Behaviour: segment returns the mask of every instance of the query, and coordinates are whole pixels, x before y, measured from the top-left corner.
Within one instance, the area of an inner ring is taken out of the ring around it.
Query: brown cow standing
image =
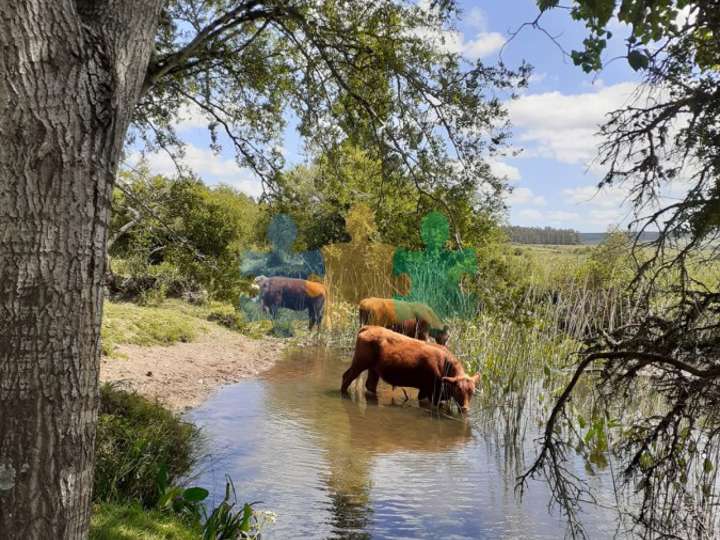
[[[273,277],[267,278],[261,276],[255,280],[259,288],[259,299],[264,311],[269,312],[274,319],[277,315],[277,310],[282,307],[296,311],[308,310],[310,331],[316,324],[319,330],[323,317],[326,289],[321,283],[300,279],[281,277]]]
[[[408,337],[379,326],[365,326],[360,329],[357,337],[355,350],[351,366],[343,375],[341,391],[346,394],[349,386],[363,371],[368,370],[366,389],[375,394],[380,377],[392,386],[413,387],[419,390],[418,399],[431,399],[435,406],[443,399],[453,398],[463,412],[467,412],[479,375],[470,376],[465,373],[462,365],[447,348]]]
[[[449,338],[449,328],[441,320],[430,307],[423,303],[402,301],[394,299],[369,297],[359,301],[359,319],[361,325],[376,325],[385,327],[405,335],[426,341],[431,335],[438,344],[445,345]]]

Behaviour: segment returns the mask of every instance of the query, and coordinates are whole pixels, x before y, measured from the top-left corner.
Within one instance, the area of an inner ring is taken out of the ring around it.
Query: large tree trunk
[[[137,100],[151,54],[161,0],[1,0],[0,15],[0,539],[71,539],[87,537],[92,486],[99,361],[99,337],[102,307],[102,285],[111,190],[132,108]]]

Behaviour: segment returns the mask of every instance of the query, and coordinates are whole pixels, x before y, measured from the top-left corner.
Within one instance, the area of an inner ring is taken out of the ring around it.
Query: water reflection
[[[338,389],[340,378],[351,357],[325,349],[307,349],[295,352],[259,379],[225,388],[190,416],[205,429],[214,450],[198,481],[220,494],[224,471],[232,476],[243,499],[264,501],[262,506],[278,513],[278,521],[266,538],[558,538],[566,530],[561,517],[547,514],[547,488],[541,483],[533,484],[527,498],[518,502],[513,492],[515,476],[532,446],[524,435],[527,428],[521,406],[487,410],[478,399],[469,419],[449,418],[419,406],[412,393],[407,401],[402,391],[381,385],[377,401],[366,401],[363,392],[354,391],[352,399],[342,399]],[[613,526],[607,516],[589,515],[591,537],[605,537],[604,528]]]

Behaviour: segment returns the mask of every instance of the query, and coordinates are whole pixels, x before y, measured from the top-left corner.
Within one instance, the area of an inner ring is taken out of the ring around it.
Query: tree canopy
[[[427,5],[395,0],[350,1],[346,0],[243,1],[231,0],[174,0],[165,6],[142,96],[135,111],[130,142],[142,140],[150,149],[162,147],[182,162],[182,147],[173,126],[191,106],[206,117],[214,148],[218,149],[224,136],[234,146],[239,164],[254,169],[270,194],[280,189],[278,177],[284,163],[279,147],[281,134],[290,117],[295,120],[312,156],[323,156],[325,171],[330,165],[342,168],[346,144],[361,147],[369,159],[377,161],[383,181],[409,186],[439,209],[448,210],[471,191],[477,206],[497,211],[505,180],[491,173],[486,157],[502,149],[508,135],[507,115],[502,104],[527,77],[530,69],[523,65],[513,72],[501,65],[471,64],[443,44],[456,13],[454,2],[437,2]],[[321,179],[337,182],[324,173]]]

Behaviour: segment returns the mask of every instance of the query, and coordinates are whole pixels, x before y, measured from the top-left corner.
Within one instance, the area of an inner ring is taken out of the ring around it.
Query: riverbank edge
[[[149,399],[155,400],[176,413],[181,413],[198,406],[220,388],[260,374],[274,366],[283,356],[289,344],[287,340],[269,337],[255,339],[214,325],[209,331],[191,342],[160,346],[118,345],[116,357],[101,357],[100,383],[111,383],[136,392]]]

